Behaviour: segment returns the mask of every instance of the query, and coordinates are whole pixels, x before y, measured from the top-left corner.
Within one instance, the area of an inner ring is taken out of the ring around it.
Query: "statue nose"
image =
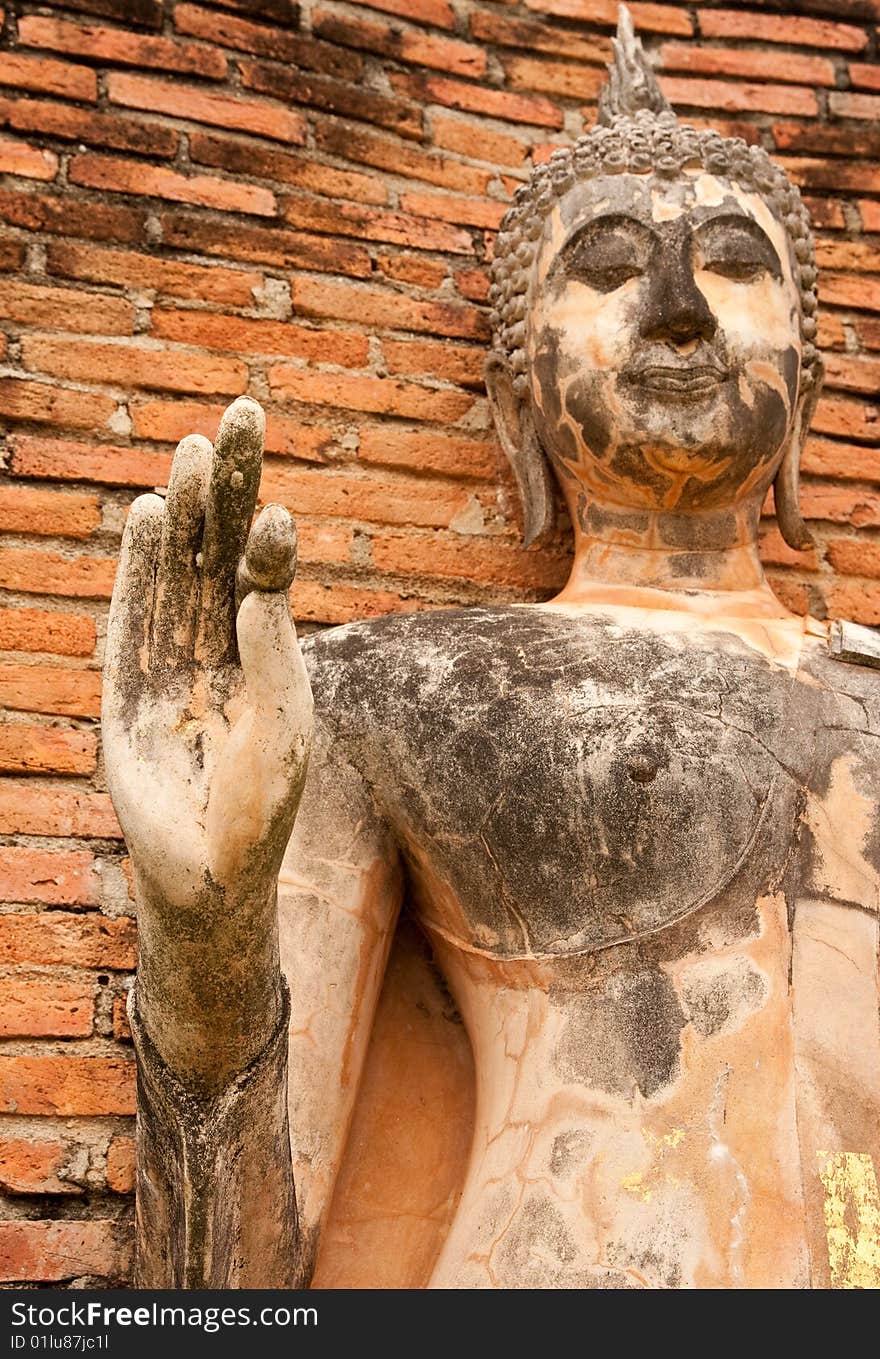
[[[683,244],[666,252],[652,276],[640,327],[641,336],[647,340],[680,344],[693,340],[711,340],[717,329],[717,321],[704,295],[696,284],[688,248]]]

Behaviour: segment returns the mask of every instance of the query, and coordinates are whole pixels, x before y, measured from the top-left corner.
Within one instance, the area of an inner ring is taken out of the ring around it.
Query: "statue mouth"
[[[727,379],[727,371],[713,364],[683,365],[672,366],[651,364],[641,368],[631,375],[631,381],[640,389],[658,398],[672,401],[695,400],[712,393]]]

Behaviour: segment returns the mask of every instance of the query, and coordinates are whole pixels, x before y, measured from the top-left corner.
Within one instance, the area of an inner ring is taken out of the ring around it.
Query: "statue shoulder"
[[[485,660],[489,651],[497,650],[497,640],[505,626],[511,634],[524,623],[523,611],[511,606],[423,610],[382,616],[327,629],[303,639],[302,650],[311,680],[317,709],[327,706],[364,714],[411,702],[424,702],[434,684],[440,684],[450,664],[472,653]]]

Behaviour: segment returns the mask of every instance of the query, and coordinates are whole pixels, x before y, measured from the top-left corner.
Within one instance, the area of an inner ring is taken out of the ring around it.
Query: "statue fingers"
[[[194,645],[200,582],[197,560],[203,534],[206,495],[211,471],[212,447],[207,439],[197,434],[183,439],[175,452],[165,505],[156,579],[156,590],[152,624],[152,660],[156,669],[177,668],[192,659]]]
[[[238,645],[254,731],[267,740],[267,747],[284,767],[306,759],[311,732],[313,701],[308,677],[291,616],[287,592],[252,590],[241,605],[237,620]]]
[[[125,527],[108,620],[104,673],[103,720],[120,720],[126,725],[133,706],[146,687],[150,670],[149,644],[153,604],[155,571],[159,552],[165,503],[157,494],[139,496],[132,504]]]
[[[236,579],[236,600],[238,607],[251,591],[288,591],[295,575],[297,562],[297,532],[294,522],[286,509],[276,504],[270,504],[265,507],[258,516],[249,534],[245,552],[238,565]]]
[[[256,502],[260,479],[265,417],[259,404],[250,398],[241,397],[224,412],[215,443],[207,500],[202,545],[202,571],[200,605],[195,648],[196,659],[209,667],[235,660],[236,650],[235,615],[235,582],[237,565],[244,551]]]

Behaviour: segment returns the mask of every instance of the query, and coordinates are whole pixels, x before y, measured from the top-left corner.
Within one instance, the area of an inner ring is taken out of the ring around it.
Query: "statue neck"
[[[735,597],[742,597],[743,605],[787,617],[788,611],[777,601],[766,580],[758,550],[759,501],[752,500],[739,506],[699,513],[651,511],[593,503],[573,514],[575,550],[571,575],[557,601],[568,604],[588,603],[612,590],[663,592],[674,598],[686,595],[723,595],[725,608],[735,605]]]

